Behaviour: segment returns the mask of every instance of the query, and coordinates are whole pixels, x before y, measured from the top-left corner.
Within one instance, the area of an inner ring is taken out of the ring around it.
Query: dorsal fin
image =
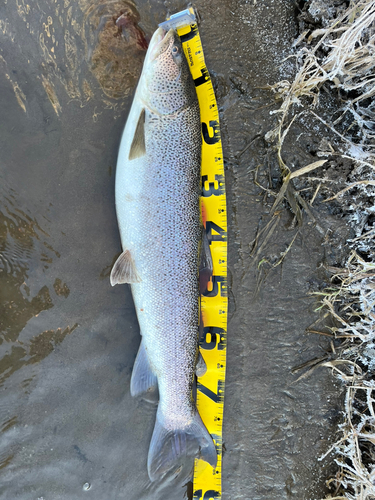
[[[117,284],[128,283],[133,283],[140,282],[141,280],[135,266],[134,261],[129,250],[124,250],[118,258],[115,263],[112,269],[110,277],[110,282],[112,286]]]
[[[146,154],[145,143],[145,109],[143,108],[140,114],[132,142],[129,153],[129,161],[143,156]]]

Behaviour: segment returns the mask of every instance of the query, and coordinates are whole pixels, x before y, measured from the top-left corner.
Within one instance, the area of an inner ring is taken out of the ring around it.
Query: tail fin
[[[189,460],[192,466],[193,458],[198,457],[207,462],[213,467],[216,468],[217,458],[216,449],[211,437],[201,419],[198,412],[196,412],[190,425],[183,429],[169,430],[164,427],[160,421],[158,412],[156,417],[156,421],[154,430],[150,445],[148,457],[148,472],[151,482],[160,479],[169,472],[178,472],[179,469],[184,467]]]

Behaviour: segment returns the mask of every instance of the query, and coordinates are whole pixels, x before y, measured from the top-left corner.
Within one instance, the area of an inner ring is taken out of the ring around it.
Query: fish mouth
[[[153,61],[168,48],[171,39],[175,34],[175,30],[171,29],[167,31],[160,27],[155,31],[155,32],[151,39],[147,55],[150,62]]]

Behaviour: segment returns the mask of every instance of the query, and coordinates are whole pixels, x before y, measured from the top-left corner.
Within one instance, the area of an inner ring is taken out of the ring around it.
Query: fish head
[[[171,29],[167,32],[159,27],[156,31],[151,39],[144,64],[142,77],[143,81],[142,90],[142,98],[148,107],[159,114],[165,115],[177,112],[180,109],[185,107],[192,102],[192,98],[196,98],[194,83],[184,54],[180,38],[175,30]]]

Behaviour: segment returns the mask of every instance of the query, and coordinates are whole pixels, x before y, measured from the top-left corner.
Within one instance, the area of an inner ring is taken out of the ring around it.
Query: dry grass
[[[279,117],[277,126],[266,134],[266,140],[274,144],[283,179],[282,189],[275,197],[272,213],[285,198],[300,223],[302,210],[308,213],[309,207],[293,186],[293,178],[307,174],[319,168],[325,162],[315,162],[293,173],[283,159],[283,143],[293,124],[308,112],[314,120],[322,122],[340,139],[339,151],[330,150],[317,152],[319,156],[338,156],[352,160],[352,175],[345,187],[326,200],[343,200],[355,191],[374,192],[375,180],[375,0],[351,0],[349,7],[323,29],[303,33],[294,45],[301,47],[296,51],[297,70],[293,81],[281,81],[271,87],[282,105],[275,112]],[[349,242],[352,253],[343,269],[331,268],[333,287],[318,293],[324,320],[329,315],[336,326],[327,331],[310,330],[309,333],[324,335],[330,339],[332,353],[295,369],[308,369],[301,377],[305,377],[319,366],[329,367],[346,386],[344,419],[338,430],[338,440],[321,459],[331,455],[338,466],[337,475],[326,482],[332,491],[327,500],[375,500],[375,494],[375,292],[375,229],[372,223],[358,224],[359,220],[369,221],[375,212],[372,202],[366,207],[357,205],[351,219],[357,237]],[[339,117],[331,123],[314,113],[313,108],[319,103],[320,90],[324,86],[337,93],[342,103]],[[311,204],[326,179],[317,177],[318,183]]]
[[[322,361],[321,366],[327,366],[333,369],[337,377],[346,384],[346,392],[344,414],[344,422],[338,427],[339,439],[320,459],[324,459],[332,452],[339,469],[335,477],[329,479],[326,484],[333,490],[333,494],[325,498],[329,499],[370,500],[375,498],[375,383],[374,379],[375,353],[375,264],[364,261],[357,253],[353,251],[345,269],[337,270],[332,279],[339,283],[336,289],[331,289],[321,293],[323,309],[328,311],[338,326],[330,328],[335,339],[340,339],[341,343],[335,350],[338,358],[334,361]],[[343,366],[338,368],[339,362]]]
[[[348,137],[343,138],[345,151],[359,164],[364,162],[375,167],[375,155],[374,134],[375,113],[374,104],[366,105],[375,95],[375,2],[371,0],[352,1],[346,12],[324,29],[316,30],[310,35],[305,46],[300,49],[295,56],[299,68],[292,82],[286,80],[276,83],[271,88],[282,101],[280,108],[274,112],[280,115],[278,125],[266,134],[266,140],[276,142],[279,164],[285,177],[290,172],[282,157],[282,146],[292,124],[301,115],[294,113],[295,106],[302,106],[302,98],[310,98],[312,108],[317,105],[321,88],[325,83],[336,89],[343,98],[350,92],[355,92],[357,96],[352,99],[347,98],[344,102],[341,115],[332,125],[337,125],[348,112],[353,116],[353,122],[359,129],[360,140],[355,144]],[[287,124],[290,113],[295,114]],[[321,56],[322,48],[327,55]],[[310,47],[311,41],[316,43]]]

